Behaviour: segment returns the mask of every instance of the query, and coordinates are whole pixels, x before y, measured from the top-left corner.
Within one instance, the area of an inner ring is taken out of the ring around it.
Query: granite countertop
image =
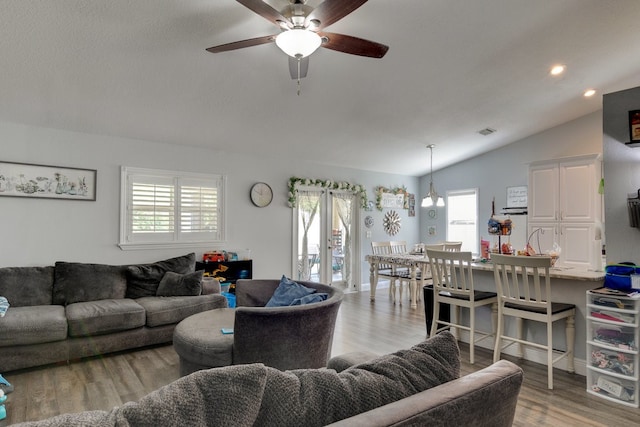
[[[552,267],[550,270],[550,278],[591,281],[603,281],[606,273],[602,271],[582,270],[572,267]],[[487,262],[476,262],[472,263],[472,268],[481,271],[493,271],[493,264],[489,261]]]

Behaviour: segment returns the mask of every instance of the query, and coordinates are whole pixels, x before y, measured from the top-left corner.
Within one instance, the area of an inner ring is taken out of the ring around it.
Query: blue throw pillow
[[[328,297],[328,293],[315,293],[307,295],[296,299],[289,305],[293,306],[298,305],[302,305],[321,302],[326,300]]]
[[[269,307],[290,306],[295,300],[300,299],[315,292],[315,289],[309,288],[295,282],[289,279],[283,274],[280,284],[279,284],[270,300],[266,303],[265,307]]]

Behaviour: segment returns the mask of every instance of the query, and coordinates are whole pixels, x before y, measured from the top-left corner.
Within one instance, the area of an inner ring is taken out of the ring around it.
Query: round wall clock
[[[265,207],[269,205],[272,201],[273,197],[273,192],[270,186],[263,182],[259,182],[254,184],[251,188],[250,193],[250,197],[253,204],[258,207]]]
[[[399,231],[401,226],[401,222],[400,217],[396,211],[390,211],[385,214],[383,222],[383,226],[386,233],[390,235],[396,235]]]
[[[364,220],[364,223],[365,227],[370,228],[374,225],[374,221],[373,217],[369,216],[366,216]]]

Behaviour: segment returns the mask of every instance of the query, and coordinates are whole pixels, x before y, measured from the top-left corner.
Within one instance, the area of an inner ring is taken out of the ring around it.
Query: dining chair
[[[406,282],[408,288],[409,285],[410,275],[410,269],[407,267],[399,267],[396,265],[392,266],[393,274],[397,279],[399,298],[401,302],[402,300],[403,286]],[[390,241],[391,249],[391,254],[403,254],[408,253],[406,241]],[[394,286],[390,286],[389,290],[392,301],[395,303],[395,299],[396,287],[394,283]]]
[[[459,241],[446,241],[442,243],[444,247],[444,250],[449,251],[457,251],[457,252],[461,251],[461,247],[463,242]]]
[[[390,264],[384,263],[378,263],[378,277],[382,277],[389,280],[389,294],[393,302],[395,303],[395,282],[400,279],[394,272],[394,266]],[[375,255],[387,255],[392,253],[392,247],[390,241],[382,241],[378,242],[371,242],[372,252]]]
[[[567,358],[567,368],[568,372],[574,372],[575,314],[577,307],[573,304],[551,302],[551,283],[549,272],[551,265],[551,258],[542,256],[521,256],[492,254],[491,261],[494,266],[495,281],[498,294],[498,323],[494,351],[494,362],[499,360],[501,352],[510,345],[517,343],[518,347],[517,353],[518,357],[523,358],[524,346],[530,346],[544,350],[547,354],[548,378],[548,388],[553,390],[553,364],[564,358]],[[526,339],[524,335],[524,320],[546,323],[546,343],[542,344]],[[566,350],[559,350],[554,348],[552,323],[565,318],[565,328]],[[505,334],[505,316],[516,317],[516,338],[512,337]],[[504,347],[502,341],[510,341]],[[554,360],[554,352],[559,354]]]
[[[454,335],[459,339],[458,329],[467,330],[469,334],[470,364],[474,364],[474,347],[477,342],[495,335],[497,307],[497,294],[494,292],[474,291],[473,272],[471,265],[472,257],[472,252],[458,252],[443,250],[436,250],[426,249],[433,277],[433,314],[430,333],[430,337],[447,328],[454,328]],[[476,308],[490,305],[492,316],[492,332],[476,331]],[[454,310],[454,315],[451,321],[440,319],[440,303],[449,304]],[[460,316],[460,308],[465,308],[469,310],[469,326],[463,325]]]

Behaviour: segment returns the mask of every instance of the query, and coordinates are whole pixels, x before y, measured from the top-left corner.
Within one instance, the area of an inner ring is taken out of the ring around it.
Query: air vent
[[[484,129],[478,131],[478,133],[484,136],[486,136],[496,132],[496,129],[490,128],[488,127]]]

